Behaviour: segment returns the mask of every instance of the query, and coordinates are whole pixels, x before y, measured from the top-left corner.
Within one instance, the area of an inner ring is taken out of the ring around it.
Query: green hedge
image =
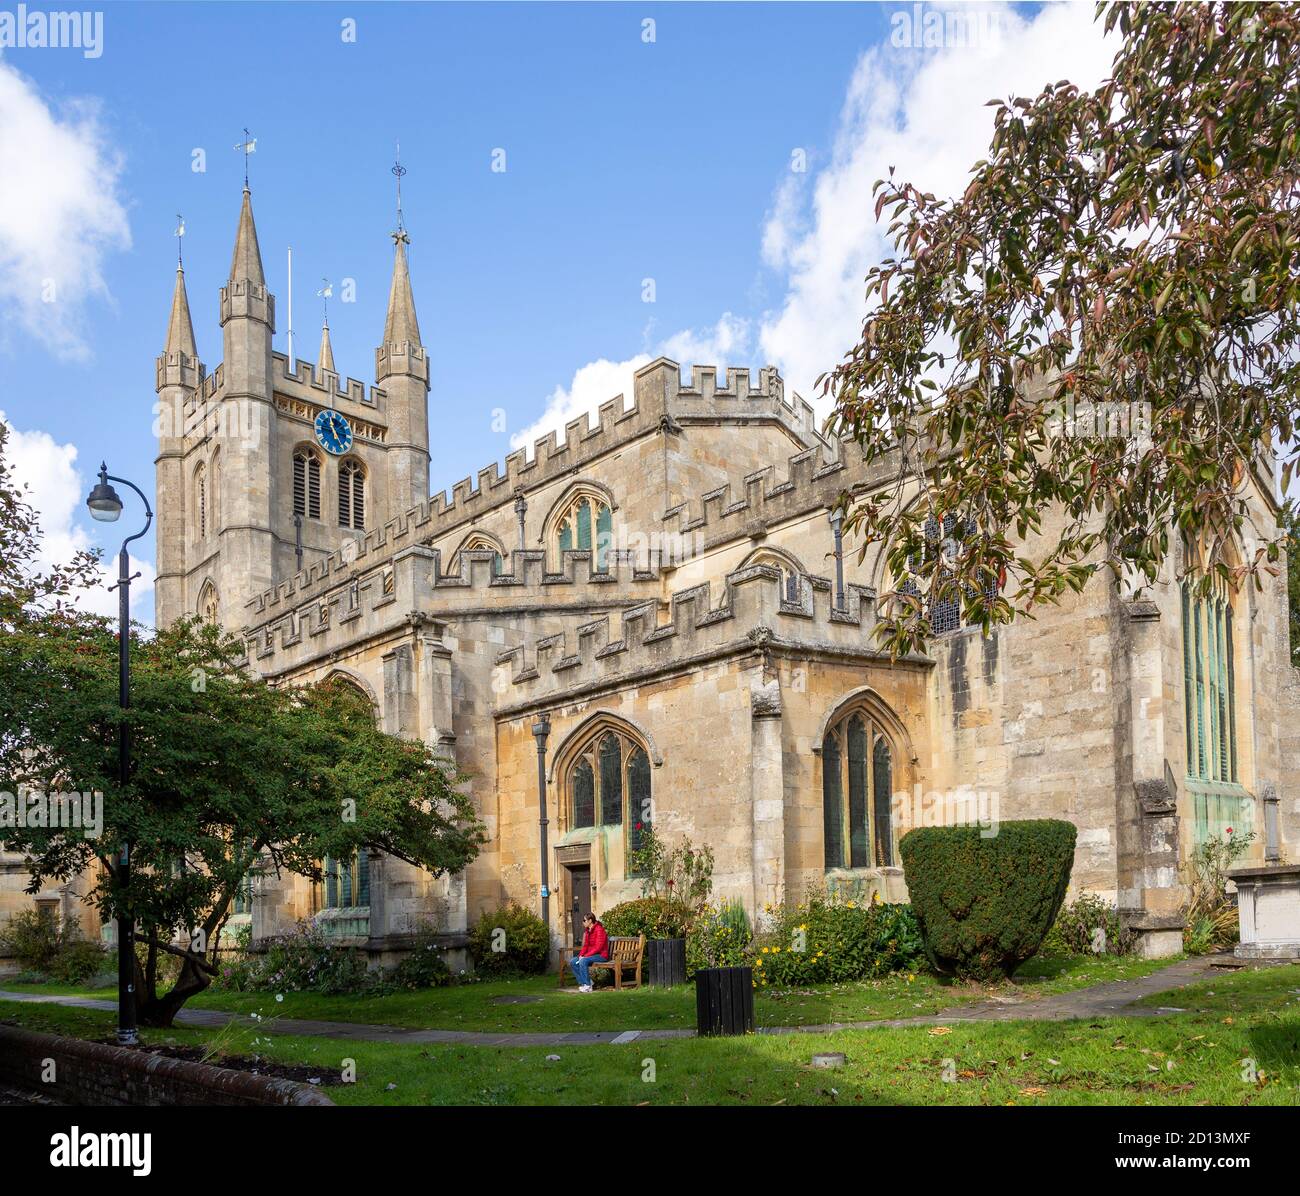
[[[900,840],[900,851],[911,901],[931,963],[937,971],[964,979],[987,980],[1008,977],[1038,950],[1059,912],[1069,882],[1077,832],[1075,825],[1061,820],[1002,821],[991,835],[977,827],[930,827],[911,830]]]

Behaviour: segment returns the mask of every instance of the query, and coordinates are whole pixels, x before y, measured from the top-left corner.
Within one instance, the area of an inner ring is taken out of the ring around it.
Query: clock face
[[[320,445],[328,452],[334,455],[341,455],[351,447],[353,442],[353,432],[346,418],[336,411],[326,410],[320,412],[316,418],[314,428],[316,437]]]

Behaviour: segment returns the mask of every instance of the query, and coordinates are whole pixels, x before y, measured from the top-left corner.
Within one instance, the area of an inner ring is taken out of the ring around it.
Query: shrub
[[[14,956],[25,970],[64,983],[80,983],[99,973],[107,964],[107,954],[98,942],[84,938],[79,925],[67,919],[60,926],[50,912],[30,908],[13,915],[0,934],[0,952]]]
[[[648,939],[680,938],[686,935],[692,920],[692,911],[681,902],[658,897],[645,897],[624,902],[611,908],[602,915],[601,920],[611,936],[635,936],[643,933]]]
[[[1242,833],[1228,826],[1222,838],[1209,838],[1195,849],[1190,859],[1189,898],[1185,909],[1184,950],[1189,954],[1204,954],[1231,945],[1237,941],[1239,934],[1238,918],[1235,905],[1226,892],[1228,872],[1247,851],[1256,836],[1254,831]]]
[[[937,970],[960,978],[986,981],[1009,976],[1038,949],[1056,917],[1068,886],[1077,832],[1075,825],[1057,819],[1000,822],[996,833],[988,837],[976,826],[929,827],[914,829],[902,837],[900,848],[910,894],[929,960]]]
[[[402,959],[392,971],[389,978],[394,986],[401,989],[414,990],[445,986],[451,983],[452,976],[444,957],[443,949],[436,943],[435,933],[428,928],[417,933],[416,941],[410,953]]]
[[[55,980],[68,984],[80,984],[101,973],[108,964],[107,955],[100,943],[79,936],[66,941],[49,966],[49,975]]]
[[[628,858],[628,875],[642,877],[642,896],[648,898],[655,897],[682,903],[693,911],[703,907],[711,895],[714,864],[713,848],[706,846],[697,848],[686,838],[670,850],[651,828],[638,822],[639,846],[630,852]]]
[[[755,956],[756,982],[761,986],[784,987],[878,977],[902,970],[914,971],[923,956],[923,946],[915,915],[909,905],[840,901],[817,896],[802,904],[768,914]]]
[[[742,925],[725,907],[720,908],[709,907],[701,910],[692,923],[687,938],[687,974],[692,977],[701,968],[748,966],[752,961],[750,954],[752,938],[746,918]]]
[[[214,983],[215,987],[239,991],[262,992],[312,992],[330,995],[374,995],[384,990],[383,976],[369,970],[365,952],[333,942],[311,923],[301,921],[293,933],[271,942],[263,954],[223,964]]]
[[[545,971],[550,957],[550,937],[548,929],[538,916],[513,901],[500,909],[484,913],[470,934],[470,949],[478,972],[485,976],[513,976],[538,974]]]
[[[1120,956],[1130,954],[1136,941],[1136,934],[1122,925],[1116,908],[1097,895],[1085,892],[1079,895],[1073,903],[1062,907],[1052,928],[1044,940],[1042,947],[1045,952],[1066,955],[1106,954]]]

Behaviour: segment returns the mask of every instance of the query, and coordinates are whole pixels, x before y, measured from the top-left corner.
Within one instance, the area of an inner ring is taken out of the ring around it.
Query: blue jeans
[[[607,962],[607,958],[602,955],[583,957],[574,955],[569,962],[570,967],[579,985],[584,986],[590,984],[589,973],[589,967],[593,964]]]

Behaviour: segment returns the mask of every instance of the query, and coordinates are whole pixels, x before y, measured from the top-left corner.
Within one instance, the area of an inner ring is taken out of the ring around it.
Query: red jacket
[[[581,958],[596,956],[608,957],[608,935],[603,925],[598,921],[588,930],[584,931],[582,946],[579,954]]]

